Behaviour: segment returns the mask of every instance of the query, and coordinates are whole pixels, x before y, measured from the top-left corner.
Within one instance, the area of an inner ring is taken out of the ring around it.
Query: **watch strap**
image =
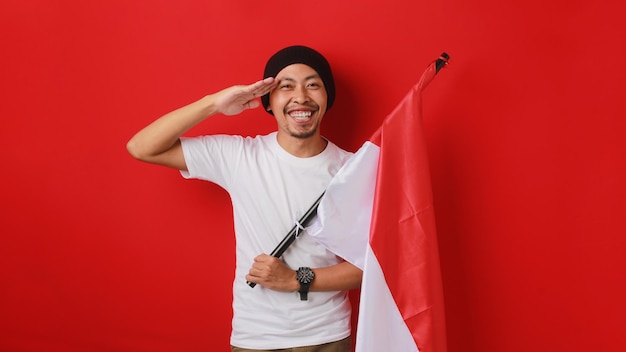
[[[300,284],[300,288],[298,292],[299,292],[301,300],[308,300],[308,293],[312,282],[315,276],[311,268],[307,267],[300,267],[296,272],[296,277]]]

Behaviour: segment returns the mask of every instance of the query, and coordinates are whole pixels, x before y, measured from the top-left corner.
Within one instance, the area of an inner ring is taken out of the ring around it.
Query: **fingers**
[[[270,272],[270,265],[267,260],[273,257],[266,254],[261,254],[254,258],[254,262],[251,267],[249,271],[249,275],[255,277],[260,277]]]
[[[253,95],[253,97],[259,97],[264,95],[268,93],[275,88],[278,83],[273,77],[269,77],[262,80],[256,82],[252,84],[247,87],[247,91]]]
[[[243,109],[253,109],[258,107],[259,105],[260,107],[260,102],[257,100],[253,99],[248,101],[243,104]]]
[[[254,258],[254,261],[252,265],[251,270],[256,269],[255,272],[265,271],[270,272],[272,268],[281,263],[281,260],[275,257],[265,254],[260,254]]]
[[[246,276],[247,281],[256,283],[272,289],[282,290],[286,290],[285,283],[291,270],[284,265],[281,260],[272,256],[265,254],[261,254],[254,258],[254,262]]]
[[[274,257],[264,253],[258,255],[254,258],[254,262],[262,262],[273,259]]]
[[[258,262],[255,257],[255,261],[252,266],[249,270],[247,277],[246,275],[246,280],[257,283],[264,282],[270,280],[272,272],[271,266],[263,262]]]
[[[243,91],[248,94],[252,94],[252,99],[248,100],[245,105],[246,108],[251,109],[255,108],[260,106],[260,102],[255,99],[264,95],[268,93],[275,88],[278,83],[273,77],[268,77],[245,87]]]

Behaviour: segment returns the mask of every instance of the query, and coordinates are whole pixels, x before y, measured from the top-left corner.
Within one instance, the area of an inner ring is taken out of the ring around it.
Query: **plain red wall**
[[[583,1],[499,1],[491,0],[315,2],[273,1],[82,1],[4,0],[0,5],[1,51],[0,157],[4,165],[0,185],[0,351],[227,351],[234,247],[229,197],[213,184],[183,180],[176,171],[136,162],[125,152],[125,143],[136,131],[164,113],[228,85],[259,80],[267,56],[287,44],[306,44],[320,49],[332,62],[338,86],[338,101],[325,120],[324,134],[343,147],[355,151],[418,78],[426,66],[444,50],[452,56],[451,65],[428,87],[424,99],[426,135],[429,148],[445,294],[450,351],[623,351],[626,344],[625,175],[626,133],[625,6],[617,0]],[[260,110],[232,118],[216,117],[191,131],[255,134],[273,130],[273,118]]]

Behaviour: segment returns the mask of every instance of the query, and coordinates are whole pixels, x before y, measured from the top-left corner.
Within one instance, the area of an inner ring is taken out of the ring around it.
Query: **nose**
[[[294,103],[303,104],[307,102],[309,102],[309,96],[305,86],[301,85],[299,85],[294,89],[293,93],[293,97],[292,99]]]

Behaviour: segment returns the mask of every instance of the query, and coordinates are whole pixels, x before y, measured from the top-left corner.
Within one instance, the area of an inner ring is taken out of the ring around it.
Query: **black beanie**
[[[327,60],[318,52],[308,47],[296,45],[284,48],[273,55],[266,64],[263,78],[274,77],[283,69],[289,65],[301,63],[311,67],[319,74],[324,84],[327,94],[327,111],[333,105],[335,97],[335,86],[330,66]],[[266,111],[269,105],[269,93],[261,97],[262,104]],[[268,113],[273,114],[270,110]]]

